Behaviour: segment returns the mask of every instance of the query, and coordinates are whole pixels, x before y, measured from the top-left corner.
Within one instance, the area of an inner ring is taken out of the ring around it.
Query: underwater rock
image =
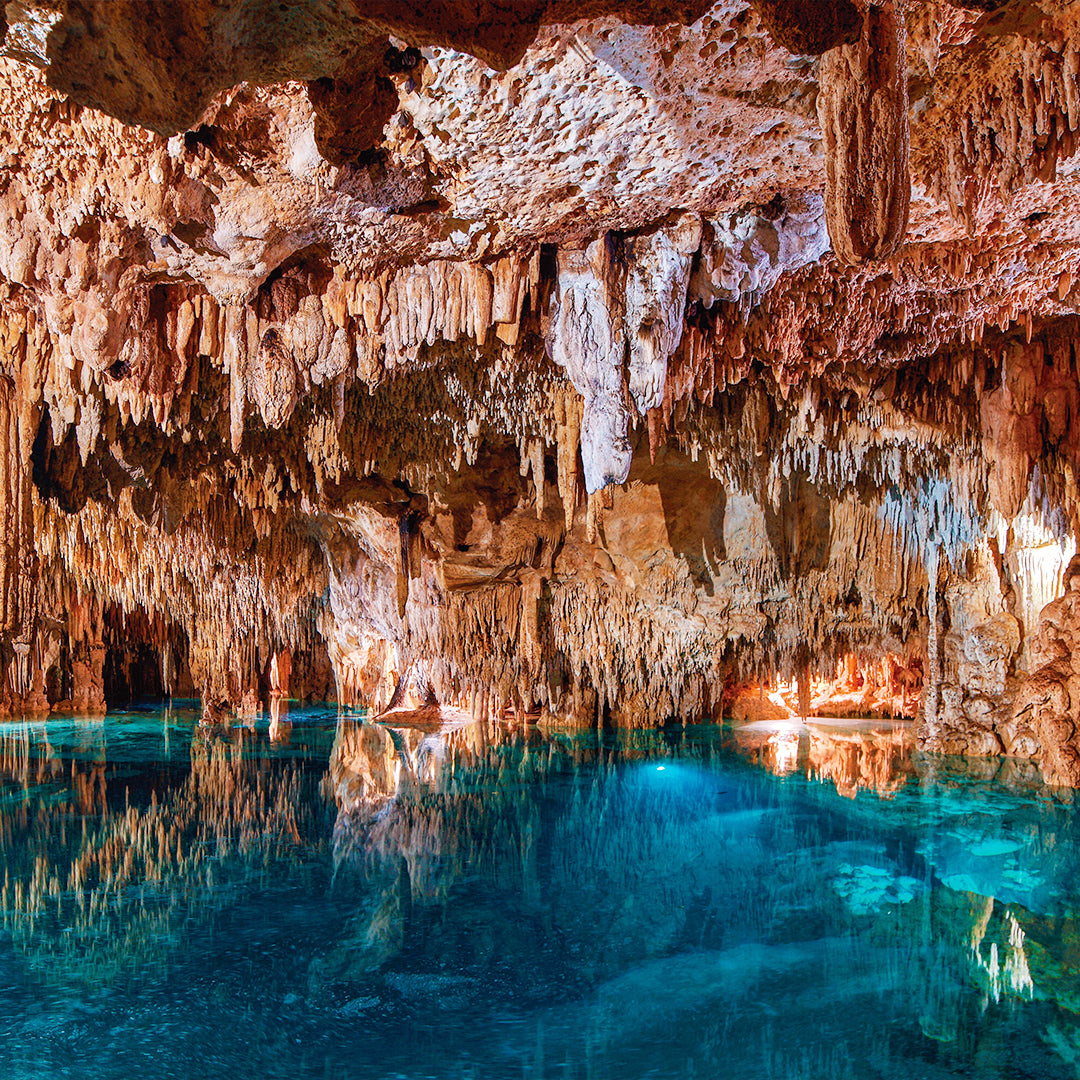
[[[882,907],[908,903],[914,899],[924,884],[917,879],[906,875],[898,875],[885,868],[870,865],[856,866],[841,864],[833,884],[835,890],[855,915],[864,915],[879,911]]]

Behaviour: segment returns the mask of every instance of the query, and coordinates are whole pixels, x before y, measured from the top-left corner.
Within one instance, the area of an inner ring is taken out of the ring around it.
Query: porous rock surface
[[[1039,646],[1077,536],[1079,191],[1080,5],[1059,0],[812,4],[766,0],[442,0],[438,3],[87,3],[23,0],[5,5],[0,55],[0,433],[3,437],[0,647],[4,708],[97,708],[136,691],[197,691],[211,709],[250,708],[274,693],[540,716],[553,721],[647,724],[712,715],[749,685],[835,674],[837,662],[923,673],[920,740],[929,749],[1038,756],[1055,782],[1072,782],[1073,696],[1051,693],[1024,711],[1035,686],[1069,684]]]

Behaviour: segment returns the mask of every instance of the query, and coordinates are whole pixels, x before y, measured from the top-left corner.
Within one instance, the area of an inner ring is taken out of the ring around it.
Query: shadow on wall
[[[783,482],[780,489],[779,508],[775,511],[767,500],[762,504],[766,526],[766,534],[777,558],[781,578],[785,581],[800,577],[811,570],[828,570],[831,535],[830,503],[802,473],[796,473]]]
[[[635,454],[625,493],[616,496],[618,513],[607,518],[604,525],[605,540],[611,548],[644,564],[653,552],[670,546],[675,555],[686,560],[695,585],[712,596],[714,574],[721,563],[740,554],[736,550],[729,553],[724,530],[755,548],[753,523],[740,521],[740,500],[730,501],[723,483],[713,478],[703,457],[696,462],[672,447],[661,448],[651,463],[643,440]],[[759,507],[764,517],[765,539],[774,552],[781,578],[786,581],[829,566],[831,535],[830,501],[802,474],[796,474],[782,482],[776,510],[766,502]]]
[[[727,497],[723,483],[710,476],[707,463],[702,459],[696,462],[672,447],[659,448],[654,463],[649,460],[647,441],[642,439],[634,456],[629,476],[627,493],[618,498],[619,514],[605,521],[606,540],[613,548],[643,563],[655,551],[669,546],[676,556],[685,559],[695,583],[711,596],[713,587],[712,576],[719,564],[727,559],[724,531]]]

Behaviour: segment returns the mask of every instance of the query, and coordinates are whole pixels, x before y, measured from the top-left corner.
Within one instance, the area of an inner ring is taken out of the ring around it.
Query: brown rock
[[[0,709],[99,707],[143,682],[150,693],[189,688],[231,709],[284,688],[281,658],[292,652],[289,693],[573,724],[652,724],[717,716],[741,686],[787,686],[792,709],[921,712],[920,744],[932,750],[1045,755],[1050,774],[1069,778],[1079,693],[1073,603],[1060,578],[1080,521],[1077,332],[1080,195],[1072,166],[1080,117],[1080,19],[1072,4],[1008,4],[993,12],[926,3],[904,14],[894,5],[757,4],[618,0],[265,5],[8,4],[1,70],[0,165],[0,418],[4,461]]]
[[[826,173],[826,219],[835,254],[841,261],[852,264],[884,258],[895,252],[907,232],[910,202],[908,88],[903,9],[898,0],[887,0],[883,3],[865,3],[859,41],[831,49],[821,59],[818,115],[825,143]]]
[[[837,46],[853,44],[859,39],[863,15],[853,0],[757,0],[751,0],[753,7],[775,41],[790,52],[798,54],[819,55]]]

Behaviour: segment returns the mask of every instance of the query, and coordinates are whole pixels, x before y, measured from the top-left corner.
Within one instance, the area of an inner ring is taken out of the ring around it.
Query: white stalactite
[[[628,385],[639,415],[661,404],[664,394],[668,362],[680,344],[685,320],[687,290],[692,260],[700,245],[702,232],[701,219],[695,214],[686,213],[679,216],[675,223],[628,239],[625,244],[628,261],[625,298],[625,323],[628,342]]]
[[[605,235],[582,250],[559,250],[557,296],[548,337],[548,348],[553,361],[566,370],[569,379],[584,399],[581,435],[581,452],[587,491],[593,493],[612,483],[623,483],[629,472],[632,454],[627,435],[629,416],[623,386],[626,340],[611,240]]]

